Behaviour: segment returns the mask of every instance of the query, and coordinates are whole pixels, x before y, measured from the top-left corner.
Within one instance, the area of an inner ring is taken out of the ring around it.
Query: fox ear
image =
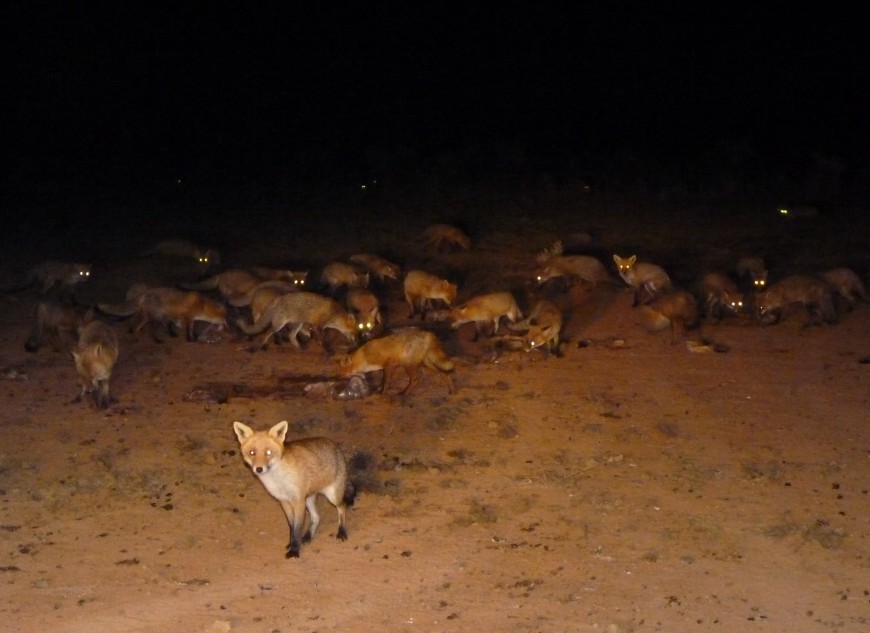
[[[632,255],[632,256],[628,258],[630,264],[634,264],[636,262],[637,258],[637,256],[636,255]]]
[[[285,439],[288,428],[288,422],[284,420],[273,426],[269,431],[269,435],[276,439],[279,443],[283,443]]]
[[[233,421],[233,427],[234,431],[240,443],[244,442],[246,440],[253,434],[253,430],[251,428],[239,421]]]
[[[615,263],[619,264],[621,258],[619,255],[615,254],[613,254],[613,259]]]

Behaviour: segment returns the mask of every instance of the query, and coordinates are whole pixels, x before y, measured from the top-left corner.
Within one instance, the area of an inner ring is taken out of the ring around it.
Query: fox
[[[247,306],[250,310],[254,321],[256,321],[274,299],[285,294],[299,291],[299,286],[289,281],[280,281],[273,280],[269,281],[264,281],[260,283],[243,296],[236,296],[226,302],[235,307],[243,307]]]
[[[474,297],[462,305],[453,308],[448,314],[448,320],[451,324],[451,329],[457,329],[465,323],[474,322],[476,332],[473,340],[478,339],[485,325],[489,323],[493,325],[492,334],[495,335],[499,328],[500,322],[503,316],[511,323],[515,323],[522,318],[522,314],[513,295],[509,292],[495,292]]]
[[[264,281],[271,280],[280,280],[294,282],[294,272],[285,270],[265,268],[260,267],[252,270],[242,269],[229,269],[198,282],[181,284],[183,289],[200,291],[217,289],[223,298],[238,306],[243,305],[241,301],[258,285]]]
[[[666,271],[659,266],[651,263],[637,261],[636,255],[624,258],[614,253],[613,259],[616,264],[620,276],[634,291],[633,306],[649,303],[662,293],[672,289],[672,283]]]
[[[265,280],[276,281],[283,281],[291,283],[300,290],[303,289],[306,283],[309,271],[307,270],[298,270],[280,269],[265,267],[253,267],[251,271]]]
[[[803,326],[819,325],[823,321],[830,324],[836,323],[837,318],[833,302],[831,287],[823,280],[814,276],[797,274],[787,277],[775,283],[756,297],[756,310],[759,320],[765,324],[773,324],[780,320],[785,309],[794,304],[802,304],[810,316]]]
[[[386,392],[397,368],[402,366],[409,378],[409,383],[401,393],[408,396],[418,384],[418,371],[421,365],[436,371],[444,378],[450,394],[456,393],[451,374],[454,370],[454,362],[447,356],[438,339],[432,332],[415,328],[405,328],[388,335],[370,340],[351,353],[339,358],[339,375],[343,378],[380,370],[385,371],[380,390],[382,394]]]
[[[859,299],[866,303],[870,303],[870,298],[861,280],[853,270],[845,267],[840,267],[823,271],[819,276],[841,297],[846,301],[850,309],[854,308]]]
[[[432,308],[434,302],[441,302],[450,308],[456,299],[457,289],[456,285],[429,273],[419,270],[412,270],[407,272],[404,281],[404,292],[405,298],[411,310],[410,319],[419,313],[424,320],[427,310]]]
[[[195,322],[205,322],[217,326],[221,329],[227,329],[226,317],[227,311],[224,305],[195,291],[187,291],[169,287],[144,287],[128,302],[119,306],[107,304],[98,304],[99,310],[106,314],[122,317],[137,315],[137,319],[131,324],[131,331],[137,336],[145,326],[150,324],[154,328],[152,337],[160,343],[156,327],[162,324],[174,326],[185,332],[188,341],[195,341]]]
[[[446,224],[434,224],[427,227],[423,234],[423,242],[425,247],[439,253],[455,251],[468,251],[471,247],[471,240],[462,230],[454,226]]]
[[[352,263],[362,267],[368,271],[374,278],[381,282],[392,281],[396,281],[401,271],[399,266],[377,255],[368,253],[360,253],[351,256],[348,260]]]
[[[149,255],[156,255],[187,260],[193,263],[204,272],[219,267],[221,259],[220,252],[215,249],[209,249],[203,248],[189,241],[181,239],[167,239],[158,242],[144,254]]]
[[[676,344],[685,330],[694,327],[698,324],[699,313],[696,299],[689,292],[682,290],[671,290],[665,293],[660,294],[650,302],[642,306],[643,311],[646,318],[651,332],[659,331],[670,325],[671,329],[671,344]]]
[[[376,296],[371,292],[367,290],[359,288],[353,288],[348,291],[346,298],[346,304],[348,308],[356,317],[358,329],[361,338],[367,339],[372,337],[382,325],[382,318],[380,308],[380,304]]]
[[[39,288],[40,294],[45,294],[55,287],[62,293],[71,293],[74,287],[88,280],[91,276],[92,268],[90,264],[52,261],[45,261],[29,269],[22,283],[18,286],[5,290],[5,292],[16,292],[27,289],[35,285]]]
[[[249,324],[241,320],[235,322],[243,332],[250,335],[258,334],[267,330],[257,347],[263,349],[274,335],[288,325],[291,325],[290,341],[296,348],[300,348],[297,336],[303,329],[310,328],[319,336],[327,329],[336,329],[352,343],[356,342],[357,323],[355,317],[344,309],[335,299],[306,291],[300,291],[276,297],[255,322]]]
[[[793,206],[781,206],[777,208],[778,216],[788,219],[811,219],[817,217],[820,213],[817,207],[810,205],[797,205]]]
[[[71,352],[75,365],[81,388],[79,395],[75,398],[74,402],[81,402],[86,394],[92,394],[96,407],[106,409],[110,403],[109,381],[119,354],[119,347],[117,335],[107,324],[99,320],[92,320],[78,327],[78,340]]]
[[[734,282],[723,273],[707,273],[700,281],[698,290],[704,316],[720,321],[727,315],[738,315],[744,311],[744,297]]]
[[[78,335],[78,329],[82,323],[82,317],[73,306],[53,300],[41,300],[34,305],[33,314],[33,326],[29,336],[24,345],[25,350],[32,353],[37,351],[47,342],[51,344],[55,351],[59,351],[72,348]]]
[[[595,257],[583,255],[555,255],[547,259],[536,275],[536,280],[539,285],[543,285],[550,280],[560,278],[573,279],[577,278],[594,286],[603,281],[611,281],[611,278],[602,262]]]
[[[737,276],[746,281],[751,291],[756,292],[760,292],[766,287],[768,278],[768,271],[762,257],[753,255],[747,255],[739,258],[736,267]]]
[[[551,302],[545,299],[541,299],[535,303],[528,319],[512,329],[524,329],[526,324],[528,327],[523,337],[523,349],[528,352],[538,349],[547,349],[549,353],[559,358],[563,355],[560,348],[561,338],[561,331],[563,323],[563,315],[561,310]]]
[[[233,421],[233,429],[238,440],[243,459],[271,495],[278,500],[285,514],[290,530],[290,538],[285,555],[287,559],[299,557],[302,543],[308,542],[315,536],[320,520],[316,502],[318,494],[322,495],[337,509],[338,521],[337,540],[344,541],[348,538],[346,512],[355,501],[356,489],[348,474],[347,466],[343,453],[336,443],[326,437],[312,437],[286,442],[288,423],[285,419],[266,431],[256,431],[239,421]],[[304,533],[306,508],[309,516],[308,526]]]
[[[321,274],[320,280],[322,285],[328,287],[330,292],[335,293],[342,287],[351,288],[366,288],[369,284],[369,273],[360,271],[356,266],[342,262],[331,262],[325,266]]]

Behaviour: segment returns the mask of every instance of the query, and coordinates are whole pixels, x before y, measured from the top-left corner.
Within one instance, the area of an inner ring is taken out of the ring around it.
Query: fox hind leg
[[[302,538],[302,542],[308,542],[312,540],[316,532],[319,525],[320,519],[316,506],[317,493],[307,496],[305,503],[309,516],[309,526]]]

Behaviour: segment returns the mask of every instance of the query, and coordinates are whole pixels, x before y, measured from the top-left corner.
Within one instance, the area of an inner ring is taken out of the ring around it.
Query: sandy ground
[[[736,319],[688,333],[724,344],[726,353],[691,353],[684,341],[671,346],[667,331],[649,335],[627,289],[606,283],[594,289],[548,290],[568,316],[562,357],[498,349],[489,341],[471,342],[472,330],[436,328],[456,363],[454,396],[434,375],[424,373],[418,391],[347,401],[303,396],[305,383],[335,376],[336,363],[316,341],[300,352],[285,345],[252,354],[239,334],[211,343],[131,337],[124,322],[114,322],[123,348],[111,382],[115,401],[106,412],[72,400],[78,389],[70,356],[46,347],[31,355],[23,350],[34,291],[2,297],[0,363],[3,367],[0,466],[0,629],[11,631],[201,631],[607,631],[858,631],[870,629],[870,305],[842,313],[838,325],[803,328],[800,313],[770,327]],[[221,246],[238,263],[310,262],[312,270],[331,259],[370,249],[460,281],[460,301],[486,289],[512,289],[526,310],[535,289],[529,284],[537,250],[593,226],[593,253],[635,252],[666,265],[680,283],[712,267],[728,268],[746,245],[774,258],[773,274],[847,263],[867,275],[867,237],[829,223],[804,230],[747,221],[687,222],[684,215],[663,228],[587,202],[581,214],[542,220],[546,213],[530,212],[509,226],[470,220],[474,245],[470,253],[423,255],[413,239],[438,213],[380,227],[355,225],[337,237],[314,233],[280,244],[264,237],[262,248]],[[244,465],[231,426],[234,419],[262,429],[286,418],[292,438],[324,434],[338,442],[357,466],[358,498],[349,515],[349,540],[335,540],[335,512],[323,499],[321,531],[296,560],[284,559],[288,530],[281,509]],[[133,281],[178,279],[149,260],[109,253],[80,298],[115,301]],[[379,288],[394,325],[407,317],[396,287]]]

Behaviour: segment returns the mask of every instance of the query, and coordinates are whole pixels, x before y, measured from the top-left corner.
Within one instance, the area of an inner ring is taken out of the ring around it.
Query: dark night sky
[[[733,4],[692,3],[691,8],[626,9],[624,3],[564,4],[528,3],[512,10],[429,3],[354,4],[353,8],[270,10],[248,6],[233,12],[206,4],[174,3],[161,11],[146,3],[137,9],[117,2],[111,10],[54,5],[42,11],[24,3],[6,14],[8,68],[3,100],[4,152],[14,165],[5,178],[13,183],[105,173],[261,168],[297,165],[316,158],[345,169],[361,162],[367,148],[405,146],[424,156],[477,143],[514,142],[539,158],[637,147],[661,156],[691,156],[718,142],[748,138],[774,156],[817,151],[861,162],[866,156],[868,75],[861,19],[783,4],[778,12],[770,8],[736,9]]]

